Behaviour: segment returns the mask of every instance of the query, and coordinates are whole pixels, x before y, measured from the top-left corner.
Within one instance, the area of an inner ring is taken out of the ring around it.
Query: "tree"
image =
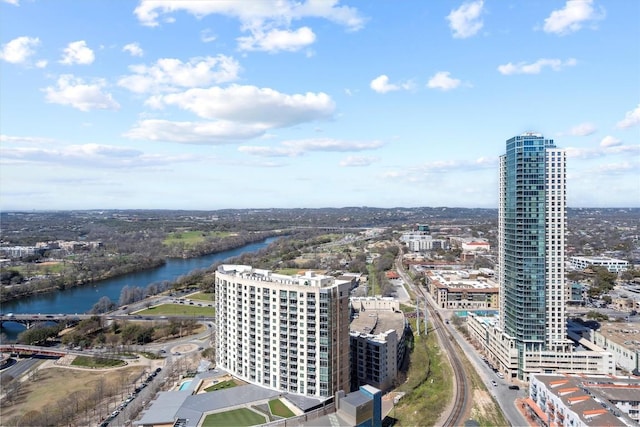
[[[100,314],[109,312],[113,310],[117,307],[115,303],[107,296],[102,296],[98,301],[92,308],[89,313],[96,314]]]

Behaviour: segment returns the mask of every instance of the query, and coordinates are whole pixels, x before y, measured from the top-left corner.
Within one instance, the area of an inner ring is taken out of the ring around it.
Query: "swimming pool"
[[[187,389],[190,385],[192,381],[186,381],[182,383],[179,388],[180,391]]]

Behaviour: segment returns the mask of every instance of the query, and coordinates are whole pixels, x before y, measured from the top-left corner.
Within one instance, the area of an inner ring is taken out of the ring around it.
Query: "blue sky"
[[[392,207],[440,206],[493,208],[497,206],[497,163],[508,138],[529,131],[540,132],[568,150],[568,203],[570,207],[639,207],[640,195],[640,1],[571,0],[483,1],[318,0],[156,1],[0,0],[0,210],[142,208],[187,209],[336,207],[353,206]]]

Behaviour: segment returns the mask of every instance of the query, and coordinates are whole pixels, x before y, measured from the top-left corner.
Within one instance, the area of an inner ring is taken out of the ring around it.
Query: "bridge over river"
[[[13,314],[0,314],[0,328],[4,322],[14,322],[24,325],[28,329],[35,325],[45,323],[62,323],[66,326],[71,326],[78,323],[79,321],[96,317],[100,317],[104,320],[120,320],[161,321],[167,321],[171,319],[180,320],[214,321],[215,317],[175,315],[152,316],[130,315],[124,314],[120,315],[106,314]]]

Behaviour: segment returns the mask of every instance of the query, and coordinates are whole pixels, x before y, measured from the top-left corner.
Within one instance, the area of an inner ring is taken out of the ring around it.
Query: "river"
[[[156,268],[128,274],[82,286],[38,295],[18,300],[3,303],[1,307],[4,314],[11,313],[74,314],[88,312],[101,297],[106,296],[117,303],[120,297],[121,290],[126,286],[137,287],[145,287],[150,284],[166,281],[172,281],[195,270],[208,268],[213,264],[245,253],[256,252],[266,247],[278,237],[271,237],[261,242],[249,244],[239,248],[189,259],[175,258],[167,259],[165,264]],[[3,325],[2,331],[11,339],[19,332],[25,329],[22,326],[9,321]]]

